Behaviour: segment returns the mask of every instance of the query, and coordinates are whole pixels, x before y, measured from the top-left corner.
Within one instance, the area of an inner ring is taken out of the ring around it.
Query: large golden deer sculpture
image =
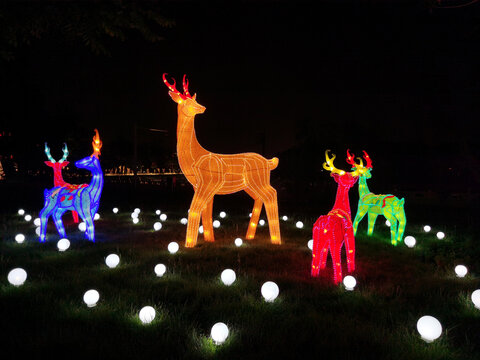
[[[177,142],[177,154],[180,167],[183,173],[194,188],[194,194],[189,211],[185,247],[192,247],[196,246],[201,215],[204,232],[204,239],[210,242],[214,241],[212,218],[213,200],[214,196],[234,193],[243,190],[254,199],[254,205],[246,236],[247,239],[253,239],[263,204],[265,205],[269,226],[271,242],[275,244],[281,244],[278,214],[277,192],[270,184],[270,172],[278,166],[278,157],[268,160],[257,153],[221,154],[213,153],[203,148],[198,142],[195,134],[194,123],[195,115],[203,113],[206,108],[196,102],[196,94],[190,95],[188,88],[188,81],[183,76],[183,94],[175,88],[176,82],[173,78],[173,84],[169,84],[164,73],[163,80],[169,89],[169,95],[178,105]]]

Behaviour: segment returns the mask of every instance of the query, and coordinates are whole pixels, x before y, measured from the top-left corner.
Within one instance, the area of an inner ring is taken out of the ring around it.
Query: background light
[[[235,272],[231,269],[225,269],[221,274],[221,279],[224,284],[228,286],[230,286],[236,280],[236,276]]]
[[[344,277],[343,282],[344,285],[346,290],[350,291],[354,290],[354,288],[356,285],[356,280],[353,276],[349,275],[348,275]]]
[[[116,207],[115,207],[112,209],[113,213],[116,213],[114,214],[118,213],[119,209]]]
[[[240,238],[236,238],[235,241],[235,245],[238,247],[242,246],[243,242],[244,241]]]
[[[437,238],[441,240],[442,239],[444,239],[445,235],[443,232],[437,232],[436,237],[437,235]]]
[[[312,239],[308,241],[307,245],[310,250],[313,250],[313,239]]]
[[[166,270],[166,266],[163,264],[157,264],[154,269],[154,271],[158,277],[162,277],[165,274]]]
[[[429,343],[440,337],[442,331],[442,327],[440,322],[436,318],[427,315],[420,318],[417,323],[417,329],[421,336],[423,340]]]
[[[430,232],[431,231],[431,227],[429,225],[425,225],[423,229],[425,232]]]
[[[288,217],[286,216],[284,216],[282,217],[283,221],[287,221],[288,219]]]
[[[25,214],[24,220],[28,222],[32,220],[32,216],[28,214],[26,216]]]
[[[213,227],[215,228],[219,228],[221,224],[219,220],[214,220],[213,223]]]
[[[86,226],[85,222],[80,222],[78,226],[78,228],[81,232],[85,232],[86,230]]]
[[[259,223],[260,226],[264,226],[265,224],[265,220],[261,219],[260,218]]]
[[[85,292],[83,298],[84,301],[88,307],[95,307],[99,299],[99,294],[97,290],[92,289]]]
[[[23,216],[25,214],[25,210],[21,209],[18,210],[18,215]]]
[[[159,222],[155,222],[153,226],[154,230],[157,231],[161,229],[162,228],[162,224]]]
[[[227,325],[221,322],[217,322],[219,323],[214,324],[211,330],[211,336],[216,345],[220,345],[221,344],[225,341],[228,336],[229,332]]]
[[[179,249],[179,246],[177,242],[170,242],[168,245],[168,250],[171,254],[175,254]]]
[[[458,277],[463,278],[468,272],[468,270],[466,266],[462,265],[457,265],[455,268],[455,272],[457,276]]]
[[[94,216],[94,220],[99,220],[100,218],[100,214],[98,213],[97,212]]]
[[[164,213],[162,214],[161,214],[159,218],[160,218],[161,221],[165,221],[167,219],[167,215]]]
[[[472,302],[473,302],[475,307],[479,309],[480,309],[480,289],[474,290],[471,296]]]
[[[9,272],[7,276],[9,283],[15,286],[21,286],[26,281],[27,275],[26,271],[24,269],[20,268],[14,268]]]
[[[414,247],[416,243],[416,239],[412,236],[406,236],[404,240],[404,242],[407,247],[412,248]]]
[[[161,214],[161,210],[158,210],[158,208],[155,212],[156,215],[160,215]]]
[[[20,233],[15,236],[15,241],[20,244],[24,242],[25,240],[25,236],[22,234]]]
[[[57,247],[60,252],[63,252],[67,250],[70,246],[70,241],[64,237],[57,242]]]
[[[140,221],[139,220],[136,216],[136,218],[133,218],[132,221],[135,225],[136,224]]]
[[[299,228],[303,228],[303,222],[299,221],[296,222],[296,227]]]
[[[41,224],[41,220],[40,218],[36,218],[33,223],[35,226],[39,227]]]
[[[146,306],[142,308],[139,313],[139,317],[142,323],[147,324],[151,323],[154,320],[156,313],[154,308],[150,306]]]
[[[221,218],[225,218],[226,216],[226,212],[222,211],[222,213],[221,211],[219,215]]]
[[[279,293],[279,289],[278,285],[274,282],[270,281],[267,281],[262,285],[261,289],[261,293],[265,300],[265,301],[269,302],[273,302],[277,297]]]
[[[180,220],[181,224],[186,225],[188,223],[188,219],[187,218],[183,218]]]
[[[119,256],[116,254],[110,254],[106,257],[105,261],[106,265],[110,268],[114,268],[119,264],[120,260]]]

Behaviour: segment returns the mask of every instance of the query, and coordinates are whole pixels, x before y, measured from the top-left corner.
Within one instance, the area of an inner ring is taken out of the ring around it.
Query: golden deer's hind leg
[[[253,198],[255,199],[254,206],[252,211],[252,215],[250,219],[246,236],[246,239],[250,240],[254,238],[256,232],[257,226],[261,212],[263,203],[261,199],[257,198]]]
[[[278,245],[281,244],[281,241],[279,225],[278,207],[277,198],[277,192],[273,187],[269,186],[265,191],[266,197],[265,195],[264,202],[266,211],[269,224],[270,235],[271,237],[271,242]]]
[[[206,205],[202,212],[202,222],[204,233],[203,231],[205,241],[209,242],[213,242],[215,241],[214,237],[213,226],[212,218],[213,204],[213,198],[212,196],[211,200],[207,201]]]

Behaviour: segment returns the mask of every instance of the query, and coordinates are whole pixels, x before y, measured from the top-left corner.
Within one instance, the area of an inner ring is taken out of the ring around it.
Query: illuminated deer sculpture
[[[54,173],[54,187],[70,185],[64,181],[62,174],[62,169],[68,165],[70,161],[66,161],[69,153],[67,146],[64,142],[63,156],[57,163],[51,155],[50,150],[45,142],[45,153],[50,161],[45,161],[45,164],[53,169]],[[79,221],[77,212],[73,210],[72,215],[75,223],[78,223]]]
[[[391,245],[396,245],[402,241],[404,231],[406,224],[406,218],[404,210],[404,199],[399,199],[395,196],[390,194],[384,195],[376,195],[371,193],[367,185],[367,179],[371,179],[372,160],[364,150],[364,158],[366,161],[366,166],[364,167],[362,159],[358,157],[359,163],[355,163],[354,156],[348,152],[347,162],[352,165],[352,168],[359,172],[359,199],[357,213],[354,220],[353,226],[355,235],[359,223],[368,212],[368,227],[367,234],[372,236],[376,219],[378,215],[382,215],[389,220],[390,224],[391,240]]]
[[[178,105],[177,144],[177,153],[180,167],[183,173],[194,188],[195,193],[192,200],[188,216],[188,223],[185,247],[191,247],[196,246],[201,215],[204,232],[204,240],[214,242],[212,219],[213,199],[216,194],[220,195],[233,193],[243,190],[254,199],[254,205],[246,237],[253,240],[263,203],[265,205],[269,226],[271,242],[275,244],[281,243],[278,215],[277,195],[276,191],[270,184],[270,172],[278,166],[278,157],[268,160],[257,153],[217,154],[206,150],[198,142],[195,134],[194,123],[195,115],[203,113],[206,108],[196,102],[196,94],[190,95],[188,89],[188,81],[183,76],[183,94],[175,88],[175,79],[172,84],[168,84],[165,73],[162,78],[169,89],[169,95]]]
[[[95,128],[95,135],[92,142],[93,154],[74,163],[77,168],[83,168],[89,170],[92,174],[92,178],[90,184],[82,184],[76,185],[66,184],[58,186],[44,192],[45,204],[40,213],[41,224],[40,227],[40,241],[45,242],[48,219],[51,215],[61,238],[66,237],[64,226],[61,218],[65,211],[72,210],[77,211],[81,218],[85,221],[86,227],[85,235],[88,240],[95,241],[94,226],[94,218],[99,206],[99,202],[103,186],[103,174],[99,160],[100,151],[102,144],[97,130]]]
[[[313,244],[311,274],[313,276],[318,276],[320,271],[326,267],[327,256],[329,249],[332,260],[334,277],[334,283],[342,282],[341,253],[342,245],[345,244],[347,260],[347,268],[349,273],[355,270],[355,242],[354,233],[352,225],[348,193],[350,188],[355,184],[358,179],[358,171],[348,172],[336,169],[333,163],[336,156],[328,157],[328,149],[325,153],[326,161],[323,166],[326,170],[330,171],[333,178],[338,185],[335,203],[333,208],[327,215],[323,215],[318,218],[313,227]]]

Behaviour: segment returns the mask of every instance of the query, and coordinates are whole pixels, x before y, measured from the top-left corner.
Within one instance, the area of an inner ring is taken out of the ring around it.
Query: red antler
[[[354,154],[350,154],[349,151],[349,149],[347,149],[347,160],[346,158],[347,163],[353,166],[354,167],[358,166],[357,165],[354,160]]]
[[[367,163],[366,167],[368,168],[372,168],[372,163],[371,159],[365,150],[363,150],[364,155],[364,159],[365,159]]]
[[[186,80],[186,76],[184,73],[183,80],[183,87],[184,95],[191,98],[191,94],[190,96],[188,89],[188,83],[189,85],[187,78]]]
[[[166,78],[167,73],[164,73],[163,76],[163,80],[166,85],[169,89],[171,91],[175,93],[185,100],[187,97],[187,96],[179,92],[176,88],[176,82],[174,78],[172,78],[173,80],[173,84],[168,83],[167,79]],[[188,84],[187,82],[187,86],[188,88]],[[185,84],[184,87],[185,89]]]

